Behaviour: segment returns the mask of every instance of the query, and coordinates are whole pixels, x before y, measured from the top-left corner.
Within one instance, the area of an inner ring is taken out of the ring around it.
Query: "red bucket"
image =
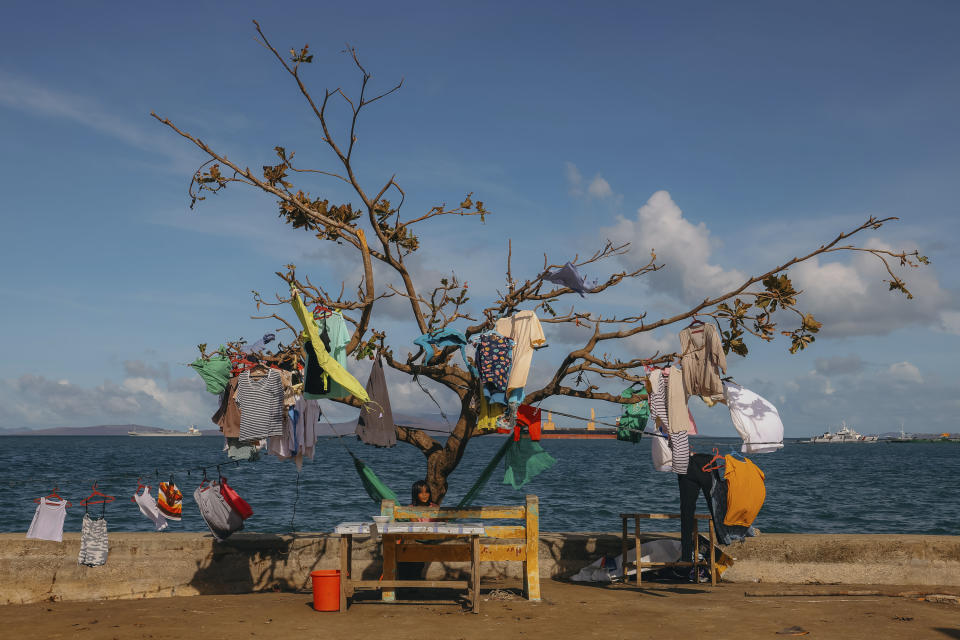
[[[311,572],[310,576],[312,580],[313,600],[313,606],[316,611],[340,611],[340,570],[317,570]]]

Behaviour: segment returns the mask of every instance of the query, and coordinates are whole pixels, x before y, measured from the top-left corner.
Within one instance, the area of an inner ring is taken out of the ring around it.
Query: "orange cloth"
[[[728,454],[725,458],[725,480],[727,484],[727,510],[724,519],[724,525],[750,526],[759,512],[765,499],[764,473],[750,460],[741,461]]]

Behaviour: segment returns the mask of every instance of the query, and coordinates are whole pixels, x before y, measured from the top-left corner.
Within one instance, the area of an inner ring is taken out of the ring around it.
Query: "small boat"
[[[133,436],[167,437],[201,436],[201,432],[194,425],[189,427],[187,431],[179,431],[167,429],[149,432],[139,431],[128,431],[128,435]]]
[[[850,428],[843,421],[840,428],[835,434],[828,431],[821,435],[802,442],[805,443],[814,443],[818,444],[825,443],[878,443],[879,437],[875,435],[863,435]]]

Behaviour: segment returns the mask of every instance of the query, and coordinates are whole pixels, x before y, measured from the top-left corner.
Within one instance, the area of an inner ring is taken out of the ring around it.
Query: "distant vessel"
[[[863,435],[846,426],[845,422],[842,422],[841,427],[835,434],[828,431],[821,435],[802,442],[807,443],[878,443],[879,437],[875,435]]]
[[[562,429],[544,430],[541,433],[541,439],[616,439],[616,430],[610,429],[563,428]]]
[[[149,432],[128,431],[128,435],[133,436],[167,437],[169,437],[201,436],[201,432],[194,426],[189,427],[187,431],[164,430]]]
[[[906,434],[903,427],[905,426],[901,422],[900,436],[895,438],[888,438],[886,441],[894,443],[900,443],[911,442],[916,440],[916,436],[912,434]]]

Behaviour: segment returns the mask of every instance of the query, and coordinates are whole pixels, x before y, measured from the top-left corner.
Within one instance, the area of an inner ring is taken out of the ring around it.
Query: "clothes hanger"
[[[137,487],[135,491],[135,495],[140,493],[141,489],[146,488],[149,493],[151,487],[142,483],[142,478],[138,477],[137,482]],[[131,497],[131,502],[136,502],[136,497]]]
[[[699,319],[697,315],[694,314],[692,322],[687,326],[687,329],[691,329],[691,333],[703,332],[704,323]]]
[[[701,468],[705,472],[709,472],[714,470],[718,470],[723,466],[725,461],[724,456],[720,455],[717,446],[712,449],[714,457]]]
[[[98,483],[95,481],[92,486],[92,493],[80,503],[80,504],[85,506],[91,504],[107,503],[115,501],[115,496],[108,495],[101,492],[97,489]],[[96,497],[102,497],[102,500],[92,500]]]
[[[745,456],[740,452],[732,448],[728,455],[744,463],[746,460]]]
[[[51,499],[55,500],[59,502],[65,501],[65,499],[59,496],[57,492],[58,488],[55,486],[52,492],[48,495],[43,498],[37,498],[33,501],[36,503],[40,503],[44,499],[51,500]],[[71,508],[72,503],[66,500],[66,506]]]

